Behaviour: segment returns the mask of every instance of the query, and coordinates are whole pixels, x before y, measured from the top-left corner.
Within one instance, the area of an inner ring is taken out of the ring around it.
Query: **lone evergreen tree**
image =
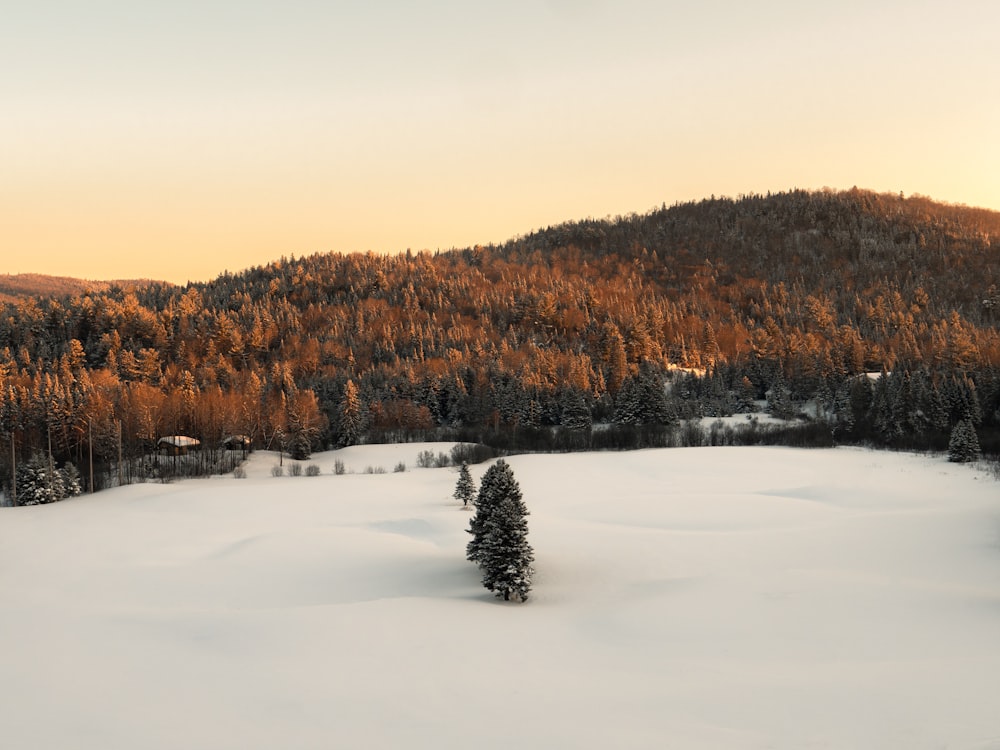
[[[477,562],[483,574],[483,585],[498,597],[508,601],[512,599],[523,601],[527,599],[531,586],[533,551],[527,540],[527,510],[518,484],[509,465],[501,459],[484,473],[478,497],[476,515],[471,519],[469,532],[474,536],[467,548],[467,559]]]
[[[948,448],[949,461],[961,463],[970,462],[980,459],[981,451],[977,435],[971,420],[967,418],[959,421],[952,430]]]
[[[463,507],[467,507],[474,502],[475,494],[475,486],[466,462],[463,462],[460,469],[459,476],[453,495],[456,500],[462,501]]]

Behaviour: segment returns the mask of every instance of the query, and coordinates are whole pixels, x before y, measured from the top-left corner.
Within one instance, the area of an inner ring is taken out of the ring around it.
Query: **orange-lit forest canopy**
[[[71,296],[21,298],[0,309],[0,442],[23,456],[52,442],[57,459],[80,461],[91,446],[100,462],[117,461],[119,424],[125,455],[144,456],[162,435],[191,435],[210,447],[233,435],[248,435],[256,445],[301,452],[368,439],[396,439],[443,434],[523,440],[540,429],[586,431],[594,422],[671,423],[679,417],[731,413],[784,388],[793,403],[816,400],[844,438],[893,442],[915,430],[913,419],[925,419],[932,444],[971,408],[987,438],[998,427],[1000,352],[1000,213],[854,190],[711,199],[608,220],[588,220],[547,228],[497,246],[395,256],[326,254],[281,261],[183,288],[160,284],[95,290]],[[674,367],[705,373],[676,376],[663,404],[647,408],[663,394],[662,379]],[[883,395],[858,373],[886,370]],[[572,446],[591,446],[590,438],[576,438]],[[898,404],[913,389],[913,404]]]

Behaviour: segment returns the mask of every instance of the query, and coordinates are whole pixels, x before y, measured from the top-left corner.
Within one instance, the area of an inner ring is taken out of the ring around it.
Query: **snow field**
[[[271,477],[276,454],[253,454],[244,481],[228,477],[126,487],[49,506],[0,510],[0,718],[5,748],[433,748],[803,748],[1000,748],[1000,485],[974,469],[933,458],[850,449],[706,448],[508,458],[526,499],[537,570],[532,599],[524,605],[498,603],[479,583],[476,568],[463,559],[469,515],[451,497],[458,469],[414,469],[420,450],[448,451],[449,445],[359,446],[314,457],[320,477]],[[335,459],[355,473],[333,475]],[[470,467],[477,484],[486,465]],[[391,473],[363,474],[368,465]]]

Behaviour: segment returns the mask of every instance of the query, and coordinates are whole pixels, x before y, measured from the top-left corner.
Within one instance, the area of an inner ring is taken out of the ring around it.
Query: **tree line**
[[[202,441],[200,467],[208,472],[222,460],[227,436],[247,436],[254,445],[304,457],[312,450],[361,442],[451,437],[492,443],[503,449],[616,447],[695,440],[680,431],[680,420],[766,409],[790,416],[805,410],[814,423],[797,425],[798,439],[811,430],[816,439],[941,448],[956,422],[970,417],[985,452],[999,451],[1000,213],[854,190],[714,198],[622,217],[579,221],[540,230],[498,245],[393,256],[333,253],[286,259],[185,287],[154,283],[96,288],[71,295],[21,298],[0,307],[0,472],[42,451],[57,464],[96,465],[97,485],[169,473],[171,464],[155,460],[156,441],[165,435],[189,435]]]

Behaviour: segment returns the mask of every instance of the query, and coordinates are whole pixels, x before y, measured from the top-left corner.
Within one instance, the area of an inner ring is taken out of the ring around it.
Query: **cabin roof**
[[[169,436],[161,437],[158,442],[158,445],[168,445],[176,447],[190,447],[200,445],[200,440],[186,436],[178,435],[176,436]]]

